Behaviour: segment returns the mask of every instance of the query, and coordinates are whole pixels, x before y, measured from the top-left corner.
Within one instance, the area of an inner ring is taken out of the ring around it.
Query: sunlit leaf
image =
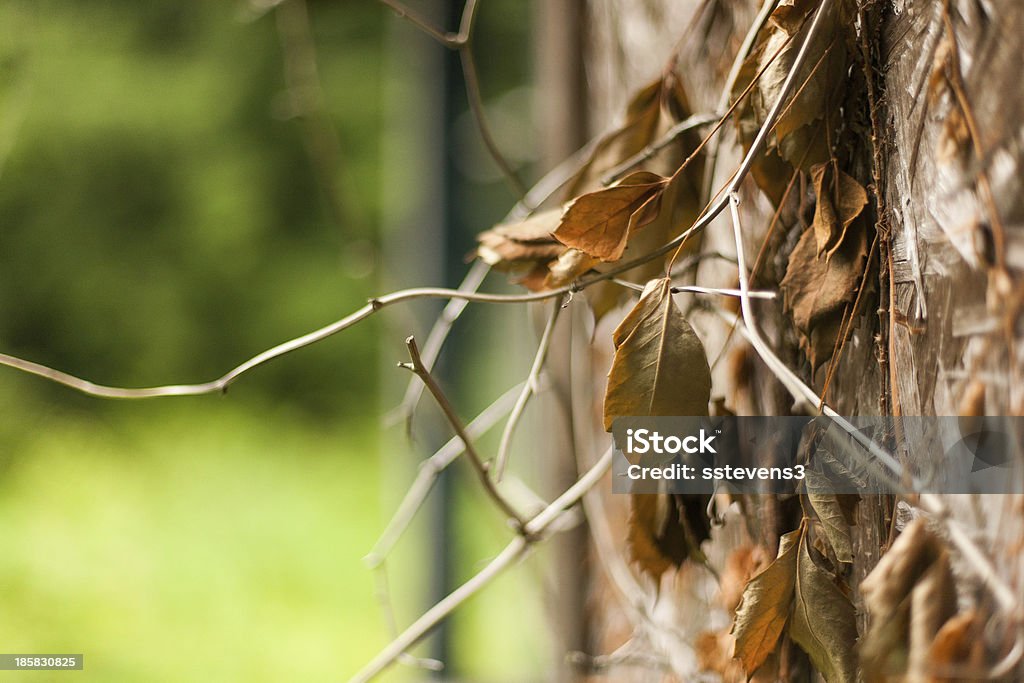
[[[694,416],[707,415],[711,386],[710,372],[703,345],[673,300],[670,281],[666,278],[648,282],[638,302],[613,333],[615,354],[609,375],[604,406],[604,427],[608,430],[616,416]]]
[[[667,184],[667,180],[651,173],[638,172],[628,176],[615,186],[580,196],[568,206],[554,234],[561,243],[604,261],[616,261],[622,257],[631,230],[642,226],[632,220],[633,214],[657,197]],[[643,211],[640,220],[648,223],[657,216],[651,209]]]

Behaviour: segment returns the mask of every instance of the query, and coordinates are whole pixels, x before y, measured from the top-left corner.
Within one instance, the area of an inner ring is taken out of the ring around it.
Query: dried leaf
[[[956,615],[949,619],[939,630],[930,646],[928,657],[932,670],[939,672],[950,670],[969,661],[976,643],[982,640],[979,635],[984,622],[980,614],[973,610]],[[936,677],[931,680],[950,680],[946,677]]]
[[[699,670],[704,671],[716,672],[721,676],[723,683],[746,683],[747,679],[742,670],[742,664],[732,656],[734,640],[731,634],[725,630],[718,631],[706,631],[699,634],[695,643],[695,648]]]
[[[568,284],[597,265],[601,261],[577,249],[569,248],[559,258],[549,264],[549,273],[545,281],[546,288],[554,288]]]
[[[643,171],[629,175],[615,186],[580,196],[569,204],[554,234],[560,242],[604,261],[616,261],[622,257],[631,230],[641,226],[631,219],[644,205],[653,200],[660,206],[657,197],[669,182],[665,178]],[[641,217],[648,223],[658,215],[650,209],[641,212]]]
[[[561,219],[561,209],[554,209],[539,213],[519,223],[499,225],[478,235],[477,256],[486,263],[499,269],[508,269],[526,262],[547,262],[558,257],[565,251],[565,247],[554,238],[553,233]]]
[[[833,119],[838,116],[843,96],[847,63],[846,43],[840,32],[844,25],[836,2],[823,8],[828,13],[808,49],[807,57],[796,74],[799,91],[777,120],[774,135],[780,156],[794,166],[806,171],[811,165],[827,158],[828,150],[824,135],[815,135],[815,122],[826,118]],[[784,3],[774,11],[768,27],[769,33],[757,53],[757,69],[766,68],[757,85],[758,96],[752,100],[759,122],[765,120],[769,108],[779,95],[805,39],[810,23],[803,20],[809,11],[820,4],[814,0],[797,0]]]
[[[666,537],[666,524],[669,519],[669,509],[672,504],[671,497],[665,494],[631,495],[631,508],[628,526],[627,542],[632,560],[646,573],[656,579],[674,565],[678,566],[685,558],[685,551],[679,552],[676,547],[685,543],[676,536]],[[678,527],[669,525],[669,529],[678,529]]]
[[[797,569],[797,554],[804,531],[802,527],[781,537],[779,555],[771,564],[748,582],[734,620],[732,631],[736,641],[735,656],[740,658],[747,673],[752,675],[775,650],[789,618],[796,585]]]
[[[628,528],[627,542],[632,560],[637,563],[642,571],[656,580],[669,568],[680,567],[687,558],[705,560],[699,545],[710,537],[710,523],[703,512],[708,498],[704,496],[685,496],[665,494],[636,494],[631,497],[631,511]]]
[[[925,571],[911,593],[908,670],[920,678],[926,676],[931,666],[931,646],[940,629],[956,612],[957,607],[953,576],[947,556],[944,551]]]
[[[864,230],[852,230],[828,259],[818,255],[814,228],[807,228],[790,256],[785,276],[780,284],[785,312],[790,315],[800,335],[800,341],[814,369],[830,358],[839,334],[845,307],[854,300],[865,267],[867,255],[867,237]]]
[[[780,0],[769,18],[770,23],[774,24],[785,31],[788,35],[792,35],[798,31],[811,10],[815,8],[815,3],[810,0]]]
[[[857,667],[854,646],[857,638],[856,617],[854,606],[848,597],[836,584],[833,576],[818,563],[813,556],[806,532],[801,536],[796,557],[796,575],[792,621],[789,630],[789,635],[806,653],[828,683],[851,683],[857,680]]]
[[[861,583],[860,590],[867,608],[873,619],[877,616],[883,619],[895,612],[901,602],[906,598],[925,570],[943,554],[942,546],[927,528],[923,519],[916,519],[907,526],[871,572]]]
[[[840,562],[849,563],[853,561],[851,536],[850,532],[851,520],[847,512],[850,501],[843,499],[856,498],[856,496],[841,496],[834,493],[828,479],[814,470],[807,470],[804,482],[806,487],[807,499],[814,513],[820,522],[825,535],[836,557]]]
[[[727,558],[720,582],[719,602],[730,613],[734,612],[740,601],[746,586],[752,577],[767,566],[769,558],[767,554],[761,546],[745,545],[735,549]]]
[[[922,518],[910,523],[871,573],[861,582],[860,591],[869,616],[869,626],[860,649],[865,670],[874,677],[897,675],[905,671],[910,663],[914,667],[920,668],[930,649],[931,643],[940,626],[955,610],[956,602],[948,556],[942,545],[927,528]]]
[[[711,385],[710,372],[703,345],[674,302],[669,278],[649,281],[638,302],[612,334],[616,351],[609,374],[604,406],[604,428],[609,431],[615,416],[707,416]]]
[[[867,193],[863,186],[850,176],[836,167],[834,162],[828,161],[811,167],[811,176],[817,200],[813,223],[813,228],[816,239],[818,257],[825,251],[830,256],[845,239],[849,226],[863,211],[868,201]]]

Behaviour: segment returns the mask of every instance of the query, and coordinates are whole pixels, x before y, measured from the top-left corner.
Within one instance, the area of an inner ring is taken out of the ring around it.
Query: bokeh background
[[[475,232],[497,221],[515,200],[481,146],[461,93],[441,151],[430,146],[444,51],[372,0],[267,3],[164,0],[11,0],[0,5],[0,350],[107,384],[130,386],[206,381],[269,346],[332,321],[394,286],[454,283]],[[429,303],[384,313],[321,344],[284,358],[242,378],[227,395],[134,402],[104,402],[0,367],[0,652],[81,652],[87,658],[83,681],[343,681],[389,640],[373,577],[362,563],[433,436],[408,447],[399,425],[382,426],[381,416],[398,402],[406,378],[394,370],[406,333],[424,334],[438,306]],[[468,605],[452,625],[452,670],[470,680],[537,680],[548,664],[536,570],[526,567]],[[490,0],[482,4],[477,51],[485,103],[499,139],[524,180],[533,174],[531,2]],[[389,565],[396,619],[405,625],[427,606],[431,555],[440,543],[450,546],[453,580],[467,577],[505,542],[500,521],[468,487],[453,488],[453,534],[442,538],[426,521],[418,523]],[[531,334],[525,313],[472,312],[445,361],[454,396],[468,412],[529,365],[509,350]],[[436,168],[453,166],[457,192],[433,197]],[[431,227],[416,217],[426,206],[451,218]],[[444,2],[410,4],[443,20]],[[385,680],[415,680],[423,673],[400,667]],[[485,359],[496,342],[506,351],[500,368]],[[314,49],[318,79],[306,68]]]

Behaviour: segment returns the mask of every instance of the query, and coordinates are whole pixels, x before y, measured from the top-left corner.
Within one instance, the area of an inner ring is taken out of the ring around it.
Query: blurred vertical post
[[[541,171],[545,172],[573,154],[587,139],[587,101],[583,60],[586,22],[586,0],[534,0],[535,59],[537,74],[536,114],[541,134]],[[581,525],[560,538],[551,548],[551,581],[547,584],[554,587],[549,617],[553,622],[556,669],[551,680],[570,681],[581,678],[565,663],[565,652],[588,651],[586,604],[588,591],[587,564],[588,545],[586,527]],[[572,485],[578,476],[572,414],[571,349],[572,315],[562,315],[559,321],[549,354],[549,374],[553,391],[539,396],[547,405],[543,413],[550,422],[545,444],[549,457],[543,458],[544,478],[550,493],[556,494]]]
[[[389,121],[382,147],[384,177],[384,254],[387,261],[385,290],[434,283],[456,286],[462,270],[461,258],[454,256],[452,235],[463,229],[453,208],[458,200],[457,182],[450,153],[453,122],[464,99],[458,55],[407,22],[393,21],[389,34],[386,112]],[[447,469],[438,478],[424,510],[426,514],[425,545],[416,550],[426,555],[428,565],[421,599],[426,606],[434,605],[453,588],[452,561],[458,549],[454,546],[452,469]],[[428,406],[429,397],[423,401],[415,425],[414,439],[418,454],[424,458],[447,441],[448,428]],[[417,10],[438,26],[457,26],[461,8],[456,0],[428,0],[414,4]],[[453,677],[448,621],[438,625],[428,643],[428,656],[447,665],[438,678]],[[418,307],[417,319],[401,321],[403,325],[414,324],[418,331],[428,330],[440,313],[441,303]],[[435,365],[434,374],[447,386],[454,386],[453,365],[444,363],[445,353]],[[403,461],[384,473],[385,482],[405,482],[410,463]],[[392,391],[383,392],[386,397],[401,396],[409,376],[399,375]],[[394,358],[388,357],[387,372],[393,375]],[[399,453],[409,449],[403,441]],[[409,334],[406,326],[400,335]]]
[[[441,79],[440,118],[443,127],[437,167],[443,187],[442,208],[445,229],[444,282],[447,287],[457,287],[464,272],[462,260],[456,249],[457,240],[455,236],[467,230],[455,208],[461,199],[462,184],[453,159],[455,122],[465,102],[465,90],[459,54],[453,50],[444,50]],[[435,604],[454,589],[453,567],[456,555],[454,520],[455,512],[453,480],[457,471],[448,467],[441,473],[436,483],[430,507],[433,543],[432,548],[431,582],[429,599],[431,604]],[[437,627],[430,646],[430,656],[444,663],[446,668],[434,676],[440,680],[452,680],[458,677],[451,651],[451,620],[445,620]],[[443,19],[442,26],[459,27],[463,4],[458,0],[438,0],[438,13]],[[439,356],[436,368],[437,373],[448,380],[450,386],[457,386],[457,380],[454,374],[457,364],[444,363],[444,356]],[[449,340],[448,351],[458,356],[458,338]]]

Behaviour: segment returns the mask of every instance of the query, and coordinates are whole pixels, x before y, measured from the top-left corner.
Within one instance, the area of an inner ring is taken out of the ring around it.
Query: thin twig
[[[761,9],[749,29],[732,63],[723,88],[718,104],[718,110],[724,110],[729,104],[733,90],[744,65],[754,46],[758,35],[769,19],[778,0],[764,0]],[[705,167],[704,187],[710,191],[714,177],[721,137],[720,136],[710,143],[708,151],[708,162]]]
[[[350,683],[364,683],[372,679],[389,667],[405,652],[414,645],[463,603],[482,589],[507,569],[526,557],[535,546],[523,536],[516,536],[506,547],[479,572],[429,609],[388,645],[361,670],[350,679]]]
[[[400,17],[405,19],[449,49],[457,49],[465,43],[465,37],[458,34],[444,31],[436,27],[424,17],[397,0],[378,0],[390,8]]]
[[[384,618],[390,637],[395,638],[398,634],[398,630],[393,607],[386,565],[382,563],[375,568],[375,596]],[[416,668],[432,671],[440,671],[444,669],[444,663],[436,659],[422,658],[417,657],[407,652],[403,652],[397,657],[396,662]]]
[[[603,185],[609,185],[628,171],[648,160],[669,145],[684,133],[695,128],[721,120],[722,114],[714,114],[694,114],[672,126],[662,137],[648,145],[642,150],[608,170],[602,177],[601,181]]]
[[[504,474],[509,456],[511,441],[527,404],[532,396],[537,393],[539,380],[550,345],[554,328],[560,313],[563,308],[563,301],[557,298],[553,304],[540,340],[538,346],[531,369],[515,405],[512,410],[507,421],[500,440],[496,457],[493,477],[495,481],[500,482]]]
[[[423,364],[428,370],[432,370],[452,327],[470,302],[465,298],[451,298],[445,306],[431,328],[422,350]],[[423,384],[412,379],[408,384],[401,403],[384,420],[389,424],[404,418],[408,435],[412,433],[412,418],[423,391]],[[458,291],[475,294],[490,271],[490,266],[481,260],[476,260],[458,286]]]
[[[516,531],[521,533],[524,528],[524,520],[498,490],[489,475],[487,467],[478,453],[461,420],[445,394],[432,375],[423,365],[417,345],[413,336],[406,338],[411,363],[399,363],[399,366],[414,372],[423,382],[439,406],[455,432],[463,443],[465,452],[485,491],[493,501],[514,524]]]
[[[468,45],[460,49],[460,56],[469,105],[472,111],[482,140],[488,152],[501,171],[504,177],[518,199],[522,199],[526,194],[526,190],[509,162],[499,148],[488,123],[484,109],[475,59],[472,51]]]
[[[493,135],[485,113],[482,95],[473,47],[474,30],[479,4],[478,0],[467,0],[461,18],[458,39],[458,47],[468,102],[482,140],[490,155],[501,171],[506,181],[518,199],[525,197],[526,189],[515,173],[511,165],[501,151]]]
[[[458,33],[445,32],[439,29],[421,15],[410,9],[397,0],[378,0],[446,47],[459,52],[468,101],[484,145],[518,198],[524,198],[526,190],[498,146],[492,134],[486,118],[475,60],[472,50],[473,32],[479,6],[478,0],[467,0],[462,13]]]
[[[369,567],[374,568],[382,563],[405,531],[426,499],[439,474],[466,450],[460,438],[456,435],[420,464],[418,473],[375,545],[363,560]],[[478,439],[497,424],[511,409],[523,385],[516,385],[505,392],[467,425],[466,432],[471,439]]]
[[[669,288],[672,294],[685,293],[712,294],[739,298],[742,294],[740,290],[728,288],[716,288],[693,285],[680,285]],[[752,291],[748,291],[748,295],[752,298],[769,300],[773,300],[778,297],[775,292],[763,290]],[[643,291],[644,287],[642,285],[617,278],[613,278],[612,282],[623,287],[636,291]]]
[[[599,461],[572,486],[524,526],[524,533],[514,538],[503,551],[474,576],[428,610],[387,646],[359,672],[350,679],[351,683],[363,683],[375,677],[391,665],[400,654],[407,651],[453,611],[507,569],[526,557],[548,533],[562,529],[557,522],[590,490],[598,483],[610,468],[614,451],[609,448]]]

